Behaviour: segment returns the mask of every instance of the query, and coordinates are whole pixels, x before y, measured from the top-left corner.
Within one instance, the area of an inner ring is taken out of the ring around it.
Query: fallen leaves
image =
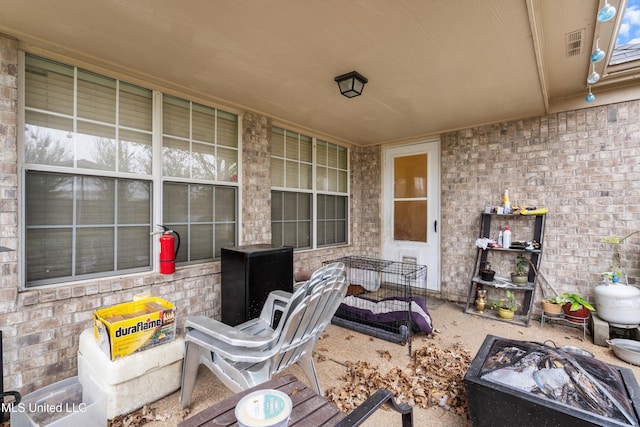
[[[392,356],[390,352],[386,350],[376,350],[377,353],[380,354],[381,357],[387,360],[391,360],[392,358]]]
[[[467,405],[464,389],[463,377],[473,359],[472,354],[458,343],[448,349],[441,349],[434,345],[422,348],[414,352],[410,363],[406,368],[396,367],[383,376],[379,368],[368,362],[347,363],[347,372],[341,379],[347,382],[343,387],[331,387],[326,393],[326,397],[339,407],[344,412],[350,412],[380,388],[387,388],[393,393],[396,399],[409,405],[424,408],[438,405],[459,415],[466,417]],[[381,356],[390,360],[391,355],[387,352],[377,351]]]
[[[108,427],[138,427],[153,421],[165,421],[172,416],[167,414],[163,415],[157,415],[153,409],[148,405],[144,405],[143,408],[126,415],[119,415],[108,421]],[[183,410],[182,417],[187,416],[189,412],[188,410]]]

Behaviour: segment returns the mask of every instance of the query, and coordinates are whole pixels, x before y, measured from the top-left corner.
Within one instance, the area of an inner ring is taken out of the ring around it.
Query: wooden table
[[[346,417],[336,406],[310,388],[303,382],[289,374],[276,378],[230,397],[194,415],[180,423],[178,427],[223,426],[237,425],[234,411],[237,403],[246,395],[256,390],[269,389],[277,389],[289,395],[292,401],[293,407],[290,419],[289,426],[308,427],[333,426]]]

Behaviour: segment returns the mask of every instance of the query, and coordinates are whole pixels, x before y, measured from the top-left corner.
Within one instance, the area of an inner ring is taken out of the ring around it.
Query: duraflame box
[[[156,297],[149,297],[97,310],[93,313],[94,327],[94,336],[100,348],[112,361],[123,357],[173,340],[176,334],[175,313],[175,306],[169,301]]]

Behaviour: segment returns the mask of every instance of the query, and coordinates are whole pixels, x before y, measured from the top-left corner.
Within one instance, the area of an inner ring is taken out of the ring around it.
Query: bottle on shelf
[[[500,229],[498,237],[498,246],[499,244],[502,248],[503,246],[503,233],[502,229]]]
[[[503,234],[503,242],[502,247],[508,249],[511,245],[511,237],[512,239],[510,228],[509,226],[506,226],[504,231]]]
[[[503,203],[504,211],[503,209],[504,214],[510,214],[511,212],[511,207],[510,203],[509,194],[508,190],[505,190],[503,196]]]

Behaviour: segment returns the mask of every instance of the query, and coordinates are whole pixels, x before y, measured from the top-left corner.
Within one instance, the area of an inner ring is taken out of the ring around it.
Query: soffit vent
[[[566,34],[566,53],[567,57],[571,57],[579,55],[582,53],[583,39],[584,33],[584,29],[580,29]]]

